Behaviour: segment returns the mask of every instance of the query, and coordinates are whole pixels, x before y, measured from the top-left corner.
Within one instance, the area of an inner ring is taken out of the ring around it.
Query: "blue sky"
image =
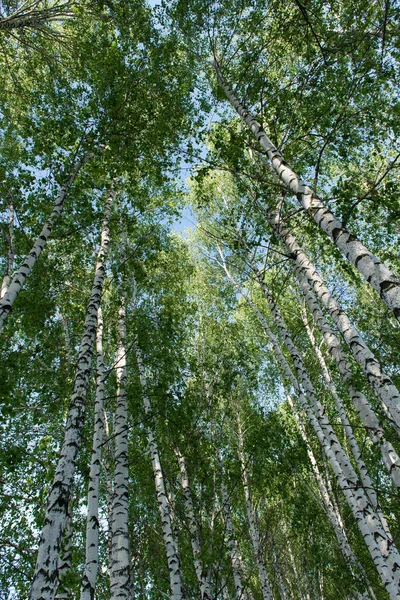
[[[172,229],[183,236],[183,237],[187,237],[188,233],[188,230],[192,230],[196,225],[196,219],[192,211],[190,205],[182,211],[181,217],[175,220],[172,226]]]

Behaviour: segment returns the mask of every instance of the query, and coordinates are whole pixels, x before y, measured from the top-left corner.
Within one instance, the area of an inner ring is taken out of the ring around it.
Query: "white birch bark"
[[[112,468],[111,466],[114,462],[114,455],[112,446],[109,443],[110,439],[110,430],[106,411],[104,410],[103,414],[104,430],[107,443],[104,444],[102,464],[105,476],[107,509],[107,524],[108,528],[107,533],[108,559],[108,573],[111,574],[112,556],[112,535],[113,525],[112,527],[113,519],[113,487]]]
[[[290,395],[287,393],[287,399],[299,428],[301,436],[306,446],[307,453],[320,494],[325,512],[333,528],[338,544],[354,578],[367,587],[371,597],[375,600],[375,596],[370,585],[364,570],[353,551],[350,545],[339,510],[336,505],[332,500],[324,481],[308,439],[304,425]],[[364,592],[363,597],[368,597],[368,593]]]
[[[264,560],[258,527],[255,514],[253,508],[251,498],[244,452],[244,444],[242,427],[240,419],[238,414],[237,420],[238,434],[238,445],[237,450],[241,471],[242,482],[244,491],[247,515],[249,524],[250,535],[254,553],[258,569],[263,598],[265,600],[273,600],[273,596],[270,585]]]
[[[181,565],[181,560],[178,540],[179,538],[179,529],[175,513],[175,494],[173,488],[170,486],[166,485],[167,499],[169,510],[170,515],[172,532],[175,545],[177,560],[178,558],[179,565]]]
[[[47,243],[54,225],[61,215],[66,197],[77,176],[84,165],[92,155],[87,153],[81,159],[76,162],[67,180],[61,187],[56,202],[50,215],[43,227],[40,234],[29,253],[25,258],[23,263],[14,276],[6,292],[0,301],[0,332],[2,329],[5,321],[20,291]]]
[[[0,300],[2,300],[8,290],[10,283],[14,265],[15,250],[14,237],[14,220],[15,216],[14,205],[11,201],[9,208],[8,231],[9,229],[9,249],[7,259],[7,270],[2,282],[0,294]]]
[[[317,417],[321,410],[324,411],[322,405],[318,402],[316,393],[300,355],[291,338],[287,330],[283,319],[277,306],[274,302],[272,297],[266,285],[261,273],[253,261],[251,261],[254,272],[269,306],[280,334],[291,356],[297,375],[306,394]],[[361,459],[361,454],[353,434],[346,415],[343,408],[342,415],[347,426],[345,430],[351,441],[351,448],[357,464],[361,467],[360,477],[362,485],[369,500],[385,530],[389,533],[387,523],[379,507],[376,493],[374,489],[366,468]],[[342,459],[348,460],[347,454],[343,453]],[[319,422],[323,430],[324,430],[323,423]],[[357,476],[354,470],[354,475]]]
[[[218,62],[214,60],[214,67],[219,81],[226,95],[233,107],[252,132],[258,142],[266,152],[274,170],[278,176],[295,195],[320,228],[327,234],[344,255],[358,270],[364,278],[377,292],[398,320],[400,320],[400,281],[382,262],[367,249],[357,237],[347,230],[343,223],[330,211],[311,189],[288,165],[279,151],[271,142],[262,127],[255,118],[237,99],[228,86],[223,76]]]
[[[400,488],[400,458],[390,442],[386,440],[383,428],[377,416],[365,395],[357,391],[352,381],[353,375],[350,364],[342,347],[341,343],[327,322],[323,313],[314,295],[307,282],[303,277],[299,277],[298,280],[308,307],[318,328],[323,336],[332,357],[336,363],[343,380],[348,383],[349,394],[352,400],[356,410],[372,441],[380,450],[383,464],[385,465],[389,472],[395,485]]]
[[[210,584],[204,569],[201,553],[201,546],[191,492],[186,466],[185,459],[180,450],[176,447],[175,452],[179,465],[181,477],[181,483],[184,499],[185,512],[187,517],[195,569],[200,588],[202,600],[212,600],[212,594]]]
[[[75,471],[76,462],[81,442],[81,436],[84,423],[87,390],[91,366],[97,322],[97,312],[100,304],[105,274],[105,261],[110,241],[109,222],[113,194],[112,190],[107,197],[104,220],[102,228],[100,248],[96,259],[95,274],[90,298],[84,325],[84,331],[79,350],[75,373],[74,387],[66,421],[64,438],[52,486],[49,494],[47,508],[41,534],[35,571],[30,594],[30,600],[53,600],[57,581],[58,562],[62,535],[65,525],[71,486]]]
[[[99,493],[100,473],[102,446],[104,438],[104,402],[105,392],[104,387],[105,379],[105,375],[102,338],[103,334],[103,320],[101,307],[99,305],[97,320],[96,345],[97,362],[96,391],[94,417],[94,425],[93,444],[89,478],[87,509],[86,540],[86,552],[85,565],[80,594],[81,600],[94,600],[99,560],[99,549],[98,545],[99,531]]]
[[[161,519],[161,524],[166,553],[170,579],[170,596],[171,600],[183,600],[183,596],[181,575],[179,560],[173,533],[170,515],[159,452],[155,433],[150,425],[146,426],[154,476],[158,507]],[[136,341],[135,349],[142,392],[143,403],[146,416],[151,416],[151,406],[150,399],[147,393],[147,381],[140,347]]]
[[[373,506],[377,506],[378,501],[366,466],[362,458],[361,452],[356,439],[351,425],[349,421],[342,401],[338,393],[335,385],[328,369],[323,355],[316,342],[314,334],[307,321],[307,318],[302,309],[301,313],[303,322],[312,346],[317,356],[321,369],[323,377],[331,393],[342,424],[345,435],[347,440],[363,485],[372,502]]]
[[[126,359],[126,318],[125,299],[121,298],[121,305],[118,309],[117,342],[117,350],[115,363],[117,386],[117,399],[114,420],[114,438],[115,442],[114,457],[114,480],[112,514],[112,538],[110,584],[111,600],[131,599],[130,555],[129,544],[128,515],[129,501],[128,439],[128,403],[126,391],[127,376]]]
[[[341,447],[325,414],[324,408],[318,400],[316,393],[300,355],[291,338],[287,330],[283,319],[278,308],[274,302],[270,293],[266,286],[261,274],[253,263],[254,271],[266,299],[268,303],[279,332],[290,354],[302,388],[305,390],[313,411],[326,438],[336,445],[337,454],[343,473],[354,488],[356,491],[359,486],[357,474],[353,469],[347,455]],[[363,473],[364,479],[360,479],[366,496],[373,509],[377,507],[377,501],[376,494],[373,489],[371,481],[365,467]],[[387,533],[387,525],[379,511],[376,511],[376,517]],[[359,459],[359,451],[353,436],[353,449]],[[352,434],[349,430],[347,433]]]
[[[272,561],[272,565],[274,572],[277,586],[279,591],[280,599],[283,600],[289,600],[289,593],[287,583],[284,578],[282,572],[282,566],[280,561],[279,552],[272,538],[273,547],[272,548],[273,557]]]
[[[297,368],[311,404],[312,408],[308,402],[281,349],[280,345],[263,316],[251,300],[246,296],[230,274],[220,250],[221,257],[223,261],[222,265],[229,279],[252,307],[272,344],[279,364],[296,392],[301,407],[305,412],[326,455],[351,510],[383,583],[392,599],[400,598],[400,556],[386,525],[375,510],[361,485],[348,457],[344,451],[332,428],[324,409],[316,397],[312,387],[308,382],[297,353],[286,329],[280,323],[281,334]]]
[[[381,402],[386,411],[391,415],[395,427],[398,433],[400,432],[400,393],[390,378],[384,371],[382,366],[367,345],[356,328],[350,320],[345,311],[341,309],[337,301],[332,295],[303,250],[298,244],[293,236],[280,222],[279,214],[275,212],[270,218],[270,223],[283,244],[284,248],[294,265],[296,276],[300,282],[304,279],[309,288],[314,291],[320,301],[329,313],[345,340],[356,361],[360,364],[370,386]]]
[[[238,541],[237,541],[233,524],[231,505],[228,492],[224,480],[224,471],[220,452],[218,449],[217,454],[217,460],[220,466],[221,476],[221,490],[222,510],[224,514],[225,522],[226,542],[229,552],[232,567],[233,579],[235,586],[235,594],[236,600],[253,600],[253,594],[247,589],[243,582],[244,572],[244,566],[242,556],[240,553]]]
[[[238,543],[235,534],[230,505],[229,496],[226,486],[223,480],[223,471],[220,453],[218,450],[217,458],[220,465],[221,475],[221,489],[222,509],[224,514],[226,535],[226,543],[229,551],[235,588],[235,596],[236,600],[253,600],[252,595],[248,593],[243,583],[242,558],[240,554]]]
[[[71,590],[65,586],[64,580],[66,576],[70,571],[72,567],[72,555],[71,551],[72,545],[72,518],[70,512],[67,516],[66,525],[63,538],[63,552],[59,559],[58,572],[58,583],[56,597],[55,595],[55,600],[68,600],[71,596]]]

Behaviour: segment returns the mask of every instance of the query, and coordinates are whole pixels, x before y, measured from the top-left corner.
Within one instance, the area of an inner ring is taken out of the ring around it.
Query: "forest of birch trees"
[[[400,600],[400,2],[396,0],[73,0],[0,0],[0,600]]]

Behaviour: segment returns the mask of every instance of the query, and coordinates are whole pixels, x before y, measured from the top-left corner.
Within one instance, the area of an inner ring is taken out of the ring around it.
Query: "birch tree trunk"
[[[320,494],[325,512],[333,528],[338,544],[354,578],[362,584],[367,586],[371,598],[375,600],[375,596],[362,566],[358,560],[351,547],[348,539],[340,513],[337,508],[336,504],[332,500],[324,481],[307,436],[305,428],[303,424],[299,413],[296,408],[290,395],[291,394],[287,394],[287,399],[299,428],[301,436],[306,446],[307,453]],[[368,597],[368,593],[364,592],[363,597]]]
[[[254,553],[257,564],[262,592],[264,600],[273,600],[273,596],[268,578],[261,545],[259,532],[255,515],[252,505],[245,458],[244,451],[244,444],[242,426],[239,415],[237,416],[238,438],[238,446],[237,450],[241,471],[242,482],[245,496],[246,509],[249,525],[251,539]]]
[[[377,292],[398,320],[400,320],[400,281],[382,262],[367,249],[357,237],[347,230],[343,223],[331,212],[309,187],[288,165],[279,151],[268,138],[264,130],[251,113],[239,102],[230,89],[222,74],[219,64],[215,58],[214,66],[218,79],[226,95],[233,107],[252,132],[255,138],[266,152],[274,170],[278,176],[295,195],[320,228],[327,234],[347,259],[356,267],[363,277]]]
[[[280,345],[263,316],[251,300],[244,295],[247,301],[257,316],[273,346],[279,364],[296,392],[301,407],[305,412],[314,430],[325,453],[352,512],[379,574],[389,594],[392,599],[400,598],[400,556],[391,536],[387,529],[386,523],[382,522],[381,515],[376,512],[363,488],[358,482],[358,478],[348,458],[334,432],[327,416],[322,406],[316,397],[312,387],[307,380],[307,376],[302,367],[302,362],[283,324],[278,322],[278,327],[299,373],[308,395],[312,408],[308,402],[281,349]],[[224,261],[223,267],[228,277],[242,295],[242,290],[230,274]]]
[[[298,280],[308,307],[319,330],[323,336],[329,351],[336,363],[343,380],[348,383],[349,394],[352,400],[356,410],[372,441],[380,450],[383,464],[385,465],[389,472],[395,485],[400,488],[400,458],[390,442],[385,439],[384,430],[377,416],[365,395],[357,391],[353,382],[353,374],[350,364],[339,340],[327,322],[323,313],[314,295],[307,282],[303,277],[299,277]]]
[[[60,556],[58,568],[58,585],[55,600],[68,600],[71,596],[71,591],[65,584],[65,578],[72,568],[72,555],[71,551],[72,545],[72,516],[70,512],[67,516],[66,525],[63,538],[63,549],[62,556]]]
[[[2,330],[5,320],[10,312],[15,301],[26,280],[29,276],[35,264],[47,243],[54,225],[61,215],[66,197],[77,176],[86,162],[91,158],[91,154],[86,153],[81,159],[76,162],[65,184],[61,186],[56,202],[48,219],[45,223],[40,234],[29,253],[25,258],[23,263],[14,276],[6,292],[0,301],[0,331]]]
[[[7,260],[7,270],[2,282],[0,294],[0,300],[2,300],[8,290],[10,283],[14,265],[15,248],[14,239],[14,222],[15,214],[14,205],[12,201],[9,206],[9,218],[8,222],[9,240],[9,248]]]
[[[130,599],[131,593],[130,558],[128,520],[129,496],[128,447],[128,406],[126,390],[127,377],[126,360],[126,319],[125,298],[121,298],[121,304],[118,309],[117,342],[117,350],[115,363],[117,386],[117,400],[114,420],[115,458],[112,515],[112,545],[110,581],[111,600]]]
[[[112,466],[114,462],[114,456],[113,449],[109,443],[110,439],[110,429],[106,411],[104,409],[103,414],[103,419],[107,444],[104,445],[102,464],[105,476],[107,511],[107,522],[108,526],[107,535],[108,557],[108,573],[111,574],[112,556],[112,546],[113,514],[113,496],[114,494],[113,489]]]
[[[385,409],[391,416],[396,430],[400,434],[400,393],[388,375],[384,372],[383,368],[348,317],[346,312],[341,309],[338,303],[330,292],[303,250],[297,243],[294,237],[280,222],[279,214],[275,212],[270,218],[270,222],[274,230],[283,244],[285,251],[292,260],[299,283],[304,280],[309,288],[314,291],[317,297],[329,313],[345,340],[356,361],[360,364],[371,388],[379,399]]]
[[[335,387],[328,371],[323,357],[315,342],[315,339],[311,330],[308,325],[307,320],[305,320],[305,327],[313,348],[317,355],[323,375],[333,398],[355,461],[361,477],[361,481],[374,507],[377,507],[377,498],[370,478],[352,429],[349,422],[342,402],[338,395]],[[295,367],[303,387],[306,391],[308,397],[317,395],[315,391],[303,362],[299,354],[292,341],[288,338],[285,342],[289,350],[294,361]],[[251,259],[252,267],[258,281],[282,336],[286,336],[287,332],[283,319],[277,306],[273,300],[272,296],[266,285],[262,275],[255,264]]]
[[[112,202],[114,195],[112,189],[107,196],[100,246],[96,262],[94,280],[84,325],[84,331],[79,350],[75,373],[74,388],[67,416],[64,438],[52,486],[49,495],[46,513],[40,539],[37,560],[30,595],[30,600],[53,600],[56,591],[58,563],[62,535],[65,525],[71,487],[75,471],[76,462],[80,446],[85,413],[87,388],[90,374],[97,321],[97,312],[100,304],[105,274],[105,261],[110,241],[109,222]]]
[[[212,600],[212,594],[209,581],[205,572],[201,556],[201,546],[192,498],[191,490],[190,486],[184,457],[178,448],[176,448],[175,452],[179,465],[181,477],[181,484],[183,492],[185,510],[188,522],[195,569],[200,588],[202,600]]]
[[[289,592],[287,584],[283,576],[279,549],[277,547],[273,536],[268,536],[272,543],[272,566],[274,571],[275,577],[281,600],[289,600]]]
[[[102,337],[103,335],[103,325],[102,310],[99,305],[97,319],[96,347],[97,361],[96,394],[95,402],[93,446],[89,477],[87,509],[86,542],[86,552],[85,565],[80,594],[81,600],[94,600],[99,558],[98,538],[99,536],[99,519],[98,515],[99,507],[99,487],[102,446],[104,437],[104,401],[105,393],[104,389],[105,377]]]
[[[220,466],[221,476],[221,489],[222,509],[224,514],[226,535],[226,543],[230,554],[235,590],[235,596],[237,600],[253,600],[252,594],[248,593],[243,583],[243,573],[242,566],[243,562],[241,557],[237,540],[235,534],[230,505],[229,496],[223,477],[223,469],[220,451],[218,449],[217,456],[217,460]]]
[[[261,273],[252,261],[252,267],[265,297],[269,305],[270,309],[278,328],[280,334],[290,354],[297,373],[302,386],[318,419],[318,414],[324,414],[324,409],[317,399],[317,395],[300,355],[291,338],[287,330],[283,319],[278,308],[273,299],[266,285]],[[370,502],[376,511],[377,515],[386,531],[387,529],[387,524],[385,519],[379,508],[376,493],[373,487],[367,471],[365,465],[361,472],[361,481]],[[361,454],[349,424],[346,430],[352,441],[352,450],[355,456],[355,460],[361,462],[359,467],[362,467]],[[343,409],[344,417],[344,421],[348,423],[347,417]],[[347,454],[343,453],[343,459],[348,460]],[[319,422],[324,431],[323,421]]]
[[[173,533],[170,514],[165,487],[158,446],[155,433],[149,424],[147,426],[147,434],[152,462],[158,506],[160,514],[163,537],[166,551],[170,580],[170,586],[171,600],[183,600],[182,584],[180,567],[176,544]],[[140,380],[142,391],[143,403],[146,416],[151,415],[151,406],[150,399],[147,393],[147,383],[145,371],[140,348],[136,341],[135,349]]]

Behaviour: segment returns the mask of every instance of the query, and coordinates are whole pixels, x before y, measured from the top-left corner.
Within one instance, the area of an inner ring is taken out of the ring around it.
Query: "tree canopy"
[[[0,0],[0,446],[0,599],[161,600],[392,600],[400,598],[400,332],[400,92],[400,6],[396,0],[247,0],[134,2],[114,0]]]

